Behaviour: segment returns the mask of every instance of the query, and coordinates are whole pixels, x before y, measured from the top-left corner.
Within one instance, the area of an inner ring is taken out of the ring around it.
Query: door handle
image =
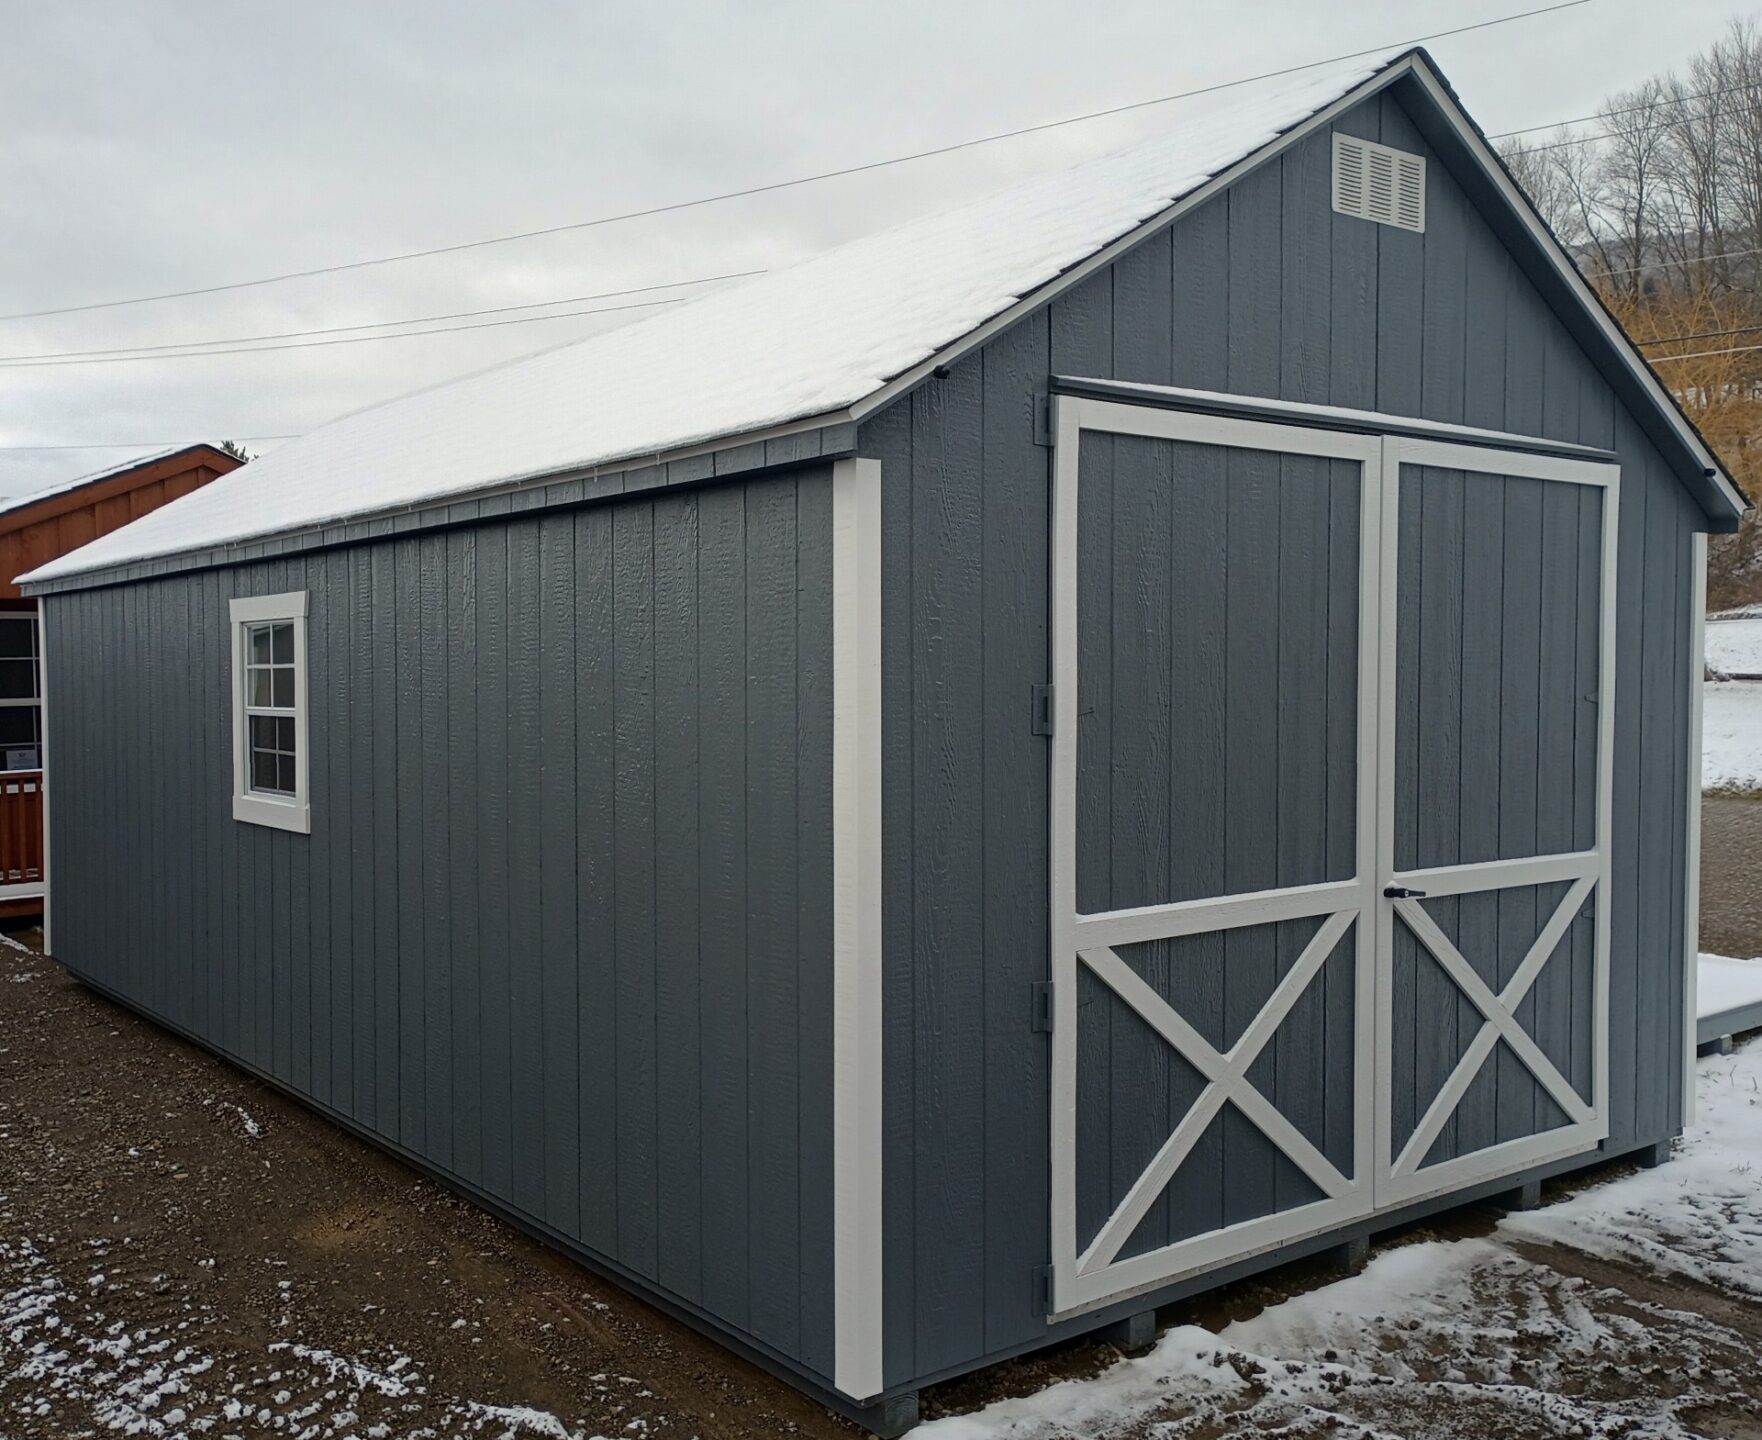
[[[1413,899],[1426,898],[1428,893],[1424,890],[1411,888],[1399,885],[1392,884],[1385,887],[1383,891],[1384,896],[1391,899]]]

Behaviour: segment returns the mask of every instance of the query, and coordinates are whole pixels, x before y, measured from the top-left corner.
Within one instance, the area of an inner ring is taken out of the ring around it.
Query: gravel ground
[[[1703,799],[1702,873],[1700,938],[1702,951],[1737,957],[1762,956],[1762,799],[1745,795],[1707,794]]]
[[[825,1436],[857,1433],[788,1387],[203,1052],[88,991],[40,955],[0,947],[0,1438],[30,1440],[110,1433],[398,1437],[422,1435]]]

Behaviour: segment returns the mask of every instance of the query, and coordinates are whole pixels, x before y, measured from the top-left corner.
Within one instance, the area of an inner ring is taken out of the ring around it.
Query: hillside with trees
[[[1609,97],[1590,126],[1503,144],[1502,155],[1603,298],[1750,496],[1762,495],[1762,140],[1762,26],[1745,18],[1686,66]],[[1709,556],[1709,605],[1713,610],[1762,600],[1762,523],[1752,511],[1738,536],[1714,537]]]

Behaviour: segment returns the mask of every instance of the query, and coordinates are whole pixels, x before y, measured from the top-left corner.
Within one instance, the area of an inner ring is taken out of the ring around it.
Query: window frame
[[[236,820],[309,835],[310,831],[309,774],[310,770],[307,641],[308,591],[234,598],[229,603],[230,670],[233,752],[233,815]],[[250,708],[248,704],[249,657],[248,645],[251,626],[267,623],[291,623],[293,630],[295,792],[290,796],[258,791],[250,785]]]
[[[43,630],[40,611],[0,610],[0,620],[15,620],[29,623],[32,635],[29,656],[5,655],[0,658],[11,661],[29,660],[33,670],[32,694],[27,697],[0,698],[0,708],[32,710],[36,712],[33,728],[34,741],[32,747],[37,755],[37,764],[9,769],[0,764],[0,776],[26,774],[42,771],[45,747],[45,727],[43,689]],[[0,743],[0,762],[8,748],[24,748]]]

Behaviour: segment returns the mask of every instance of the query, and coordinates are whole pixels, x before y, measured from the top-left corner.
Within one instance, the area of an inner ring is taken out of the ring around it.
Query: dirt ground
[[[836,1436],[855,1429],[783,1384],[210,1056],[85,989],[31,948],[0,945],[0,1438],[18,1440],[110,1434],[344,1436]],[[1351,1406],[1370,1431],[1323,1414],[1275,1433],[1523,1436],[1581,1433],[1533,1412],[1537,1391],[1568,1382],[1578,1400],[1614,1417],[1664,1398],[1701,1434],[1762,1439],[1762,1307],[1697,1283],[1538,1244],[1520,1251],[1533,1266],[1506,1296],[1489,1295],[1489,1345],[1513,1347],[1538,1377],[1524,1399],[1477,1396],[1474,1414],[1450,1418],[1459,1379],[1477,1360],[1416,1336],[1401,1363],[1436,1384],[1396,1385]],[[1762,803],[1713,801],[1708,813],[1707,945],[1736,954],[1762,954],[1762,912],[1720,897],[1762,894]],[[1064,1378],[1095,1373],[1117,1357],[1109,1347],[1082,1341],[925,1392],[926,1417],[955,1414]],[[1551,1379],[1550,1327],[1533,1327],[1535,1355],[1523,1358],[1526,1307],[1588,1307],[1631,1337],[1619,1351],[1575,1358],[1569,1381]],[[1167,1311],[1159,1321],[1216,1328],[1320,1282],[1324,1271],[1299,1265]],[[1142,1433],[1214,1435],[1276,1432],[1161,1414]],[[1487,1232],[1497,1213],[1483,1206],[1404,1238],[1467,1237]]]
[[[1701,917],[1701,949],[1734,957],[1762,956],[1762,800],[1748,795],[1707,795],[1703,802]]]

